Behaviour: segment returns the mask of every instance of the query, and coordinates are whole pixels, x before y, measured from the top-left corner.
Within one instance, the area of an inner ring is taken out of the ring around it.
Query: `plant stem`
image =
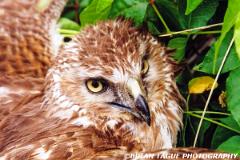
[[[187,33],[193,31],[207,29],[212,28],[217,26],[221,26],[223,24],[221,23],[216,23],[218,24],[213,24],[211,25],[198,27],[196,28],[188,29],[180,31],[172,32],[167,34],[159,35],[159,37],[163,37],[175,35],[180,34]]]
[[[222,32],[219,30],[214,30],[212,31],[200,31],[192,34],[220,34]]]
[[[66,37],[73,37],[75,35],[69,34],[61,34],[61,36]]]
[[[74,8],[75,12],[75,21],[79,24],[80,24],[79,15],[78,10],[79,12],[79,6],[80,8],[79,4],[79,1],[77,0],[75,0]]]
[[[168,34],[171,33],[170,29],[169,28],[164,20],[162,16],[158,10],[155,4],[153,3],[151,3],[152,6],[155,12],[160,20],[164,26],[166,30],[166,31]]]
[[[220,66],[217,74],[214,80],[214,82],[212,86],[209,94],[208,97],[207,101],[204,107],[203,113],[202,113],[200,121],[198,127],[196,135],[194,141],[193,147],[195,147],[197,142],[198,137],[202,123],[203,120],[207,109],[209,103],[213,93],[214,89],[215,86],[220,75],[222,69],[225,63],[227,57],[234,41],[234,36],[231,41],[225,54]]]
[[[179,33],[180,34],[187,35],[196,34],[194,35],[207,34],[219,34],[222,32],[218,30],[213,30],[215,31],[206,31],[192,32],[187,32]]]
[[[203,119],[210,122],[218,125],[225,128],[237,133],[240,134],[240,131],[230,127],[224,124],[217,121],[213,120],[209,118],[204,117]],[[198,118],[202,119],[200,118],[203,118],[199,115],[192,113],[188,113],[188,115]]]
[[[220,112],[208,111],[207,111],[204,113],[208,114],[212,114],[221,115],[229,116],[231,114],[227,113]],[[193,113],[200,113],[198,114],[203,113],[203,111],[187,111],[189,112],[183,112],[186,114],[191,113],[195,114]]]
[[[74,35],[79,33],[79,31],[66,29],[58,29],[58,32],[61,34],[67,34]]]
[[[183,144],[184,148],[186,145],[185,139],[186,133],[186,129],[189,117],[188,115],[187,115],[184,120],[184,125],[182,134]],[[190,94],[188,94],[186,102],[186,109],[188,113],[189,110],[189,106]]]
[[[186,110],[188,113],[189,109],[189,106],[190,94],[188,94],[186,101]]]

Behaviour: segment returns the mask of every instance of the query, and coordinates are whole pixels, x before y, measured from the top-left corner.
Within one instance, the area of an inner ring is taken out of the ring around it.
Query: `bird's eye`
[[[149,64],[147,60],[145,58],[142,62],[142,66],[141,71],[142,74],[146,74],[148,72],[149,68]]]
[[[86,81],[86,85],[89,91],[93,92],[94,93],[98,93],[104,91],[106,88],[106,84],[103,80],[99,79],[90,79]]]

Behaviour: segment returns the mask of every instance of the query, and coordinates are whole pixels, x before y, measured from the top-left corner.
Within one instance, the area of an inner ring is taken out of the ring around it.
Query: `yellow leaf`
[[[214,82],[214,79],[212,77],[206,76],[201,76],[203,77],[198,77],[191,80],[188,84],[188,89],[190,94],[200,94],[204,92],[204,91],[208,91],[212,89],[211,88]],[[214,89],[219,85],[216,82],[216,86],[215,84]]]

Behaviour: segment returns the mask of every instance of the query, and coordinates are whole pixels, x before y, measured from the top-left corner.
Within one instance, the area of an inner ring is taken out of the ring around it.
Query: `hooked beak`
[[[139,95],[137,99],[136,100],[135,105],[136,103],[136,109],[138,110],[139,114],[144,121],[150,126],[151,122],[150,114],[148,105],[145,99],[142,95]]]
[[[133,97],[135,102],[135,109],[132,110],[135,111],[140,117],[142,119],[150,126],[151,121],[149,108],[146,100],[143,95],[144,95],[144,90],[140,84],[139,81],[133,78],[130,78],[127,83],[127,87],[130,93]]]
[[[138,80],[134,79],[135,78],[130,78],[127,83],[127,86],[129,94],[133,97],[133,102],[127,104],[121,100],[116,102],[112,102],[108,103],[111,104],[113,106],[119,107],[126,110],[131,113],[136,117],[144,121],[150,126],[151,122],[151,120],[149,108],[146,99],[144,98],[144,94],[145,95],[141,86]]]
[[[119,100],[115,102],[111,102],[107,103],[113,105],[111,106],[119,107],[129,112],[139,119],[145,121],[148,125],[149,127],[151,124],[151,118],[149,109],[148,104],[145,98],[144,97],[144,91],[141,86],[138,80],[134,79],[135,78],[130,78],[127,82],[128,95],[130,94],[133,100],[133,102],[129,103]]]

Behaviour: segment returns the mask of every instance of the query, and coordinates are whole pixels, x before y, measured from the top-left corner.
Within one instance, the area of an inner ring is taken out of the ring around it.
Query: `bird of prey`
[[[129,20],[110,20],[87,26],[68,43],[62,43],[62,38],[57,32],[57,21],[66,2],[65,0],[52,0],[48,1],[38,0],[27,1],[23,0],[2,0],[0,4],[0,100],[0,159],[23,160],[50,159],[57,160],[64,159],[68,160],[97,159],[109,159],[113,157],[122,159],[126,153],[147,152],[154,152],[158,150],[171,148],[176,145],[177,134],[180,128],[182,119],[182,110],[180,106],[182,99],[176,86],[174,78],[174,72],[177,66],[171,58],[168,49],[147,32],[135,27]]]

